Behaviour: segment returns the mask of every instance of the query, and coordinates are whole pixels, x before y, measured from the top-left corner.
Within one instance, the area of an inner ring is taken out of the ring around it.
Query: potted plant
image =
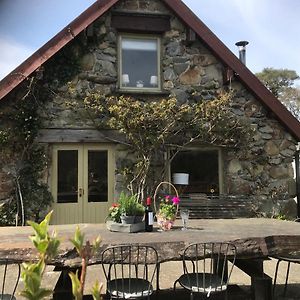
[[[160,202],[159,209],[157,213],[157,222],[159,227],[163,230],[169,230],[173,227],[176,217],[178,211],[178,207],[180,200],[178,196],[174,196],[166,195]]]
[[[109,213],[108,218],[114,222],[116,223],[129,224],[138,223],[142,221],[144,214],[144,207],[140,202],[139,204],[138,197],[135,195],[129,195],[122,191],[119,197],[118,203],[114,203],[109,209]]]
[[[121,209],[119,203],[113,203],[111,207],[109,209],[108,219],[109,219],[114,222],[117,223],[121,223]]]
[[[145,208],[142,204],[138,202],[136,206],[135,219],[135,223],[139,223],[143,221],[144,216],[145,212]]]

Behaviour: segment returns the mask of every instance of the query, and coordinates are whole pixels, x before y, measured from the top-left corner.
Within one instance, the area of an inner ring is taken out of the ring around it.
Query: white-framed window
[[[161,90],[160,69],[160,41],[159,37],[143,35],[131,35],[121,34],[119,37],[119,83],[120,89],[127,90]]]

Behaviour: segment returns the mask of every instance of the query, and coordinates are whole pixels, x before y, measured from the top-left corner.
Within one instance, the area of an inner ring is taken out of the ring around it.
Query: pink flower
[[[178,197],[174,197],[173,196],[172,201],[174,205],[178,205],[180,201],[180,198]]]
[[[165,197],[165,201],[166,203],[169,202],[170,198],[170,195],[166,195]]]

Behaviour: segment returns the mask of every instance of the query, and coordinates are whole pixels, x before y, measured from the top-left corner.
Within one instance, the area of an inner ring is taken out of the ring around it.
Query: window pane
[[[178,153],[175,157],[172,162],[171,169],[171,174],[178,173],[189,173],[189,184],[185,187],[184,192],[187,193],[194,193],[219,194],[219,184],[218,161],[218,151],[209,150],[207,151],[183,151]]]
[[[122,47],[122,59],[121,57],[122,64],[121,68],[122,72],[121,81],[121,87],[147,88],[158,88],[158,43],[157,39],[148,39],[126,38],[122,38],[121,49]]]
[[[78,199],[77,195],[78,183],[78,152],[75,150],[59,150],[57,156],[58,154],[58,167],[57,200],[58,203],[76,203]]]
[[[88,153],[88,202],[107,202],[108,200],[108,158],[107,151],[93,151],[89,150]]]

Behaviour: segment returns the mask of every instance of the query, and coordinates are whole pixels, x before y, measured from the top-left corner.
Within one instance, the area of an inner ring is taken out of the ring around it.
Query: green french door
[[[54,208],[52,223],[57,224],[97,223],[104,222],[113,199],[114,177],[114,154],[113,147],[108,145],[94,145],[87,144],[83,145],[53,145],[52,187],[52,192],[54,199],[53,210]]]

